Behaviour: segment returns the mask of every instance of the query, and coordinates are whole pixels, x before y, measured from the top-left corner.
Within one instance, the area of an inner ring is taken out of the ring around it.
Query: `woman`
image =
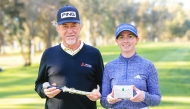
[[[153,63],[152,62],[141,57],[136,53],[135,47],[139,40],[137,31],[135,27],[133,25],[124,23],[124,24],[119,25],[116,30],[116,38],[115,40],[121,50],[121,53],[119,57],[112,61],[107,63],[104,70],[102,85],[102,91],[101,104],[104,108],[123,109],[148,109],[149,106],[154,106],[159,105],[159,104],[161,100],[161,93],[160,93],[158,77],[156,69]],[[133,91],[133,97],[126,99],[118,98],[114,98],[114,92],[113,87],[116,85],[132,85]]]

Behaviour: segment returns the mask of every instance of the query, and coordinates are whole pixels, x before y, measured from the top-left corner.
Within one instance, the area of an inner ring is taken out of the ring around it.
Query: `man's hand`
[[[114,98],[114,92],[112,88],[112,92],[107,96],[107,101],[111,104],[113,104],[122,100],[123,99]]]
[[[101,95],[99,91],[99,90],[96,89],[91,92],[93,93],[89,95],[85,95],[92,101],[96,101],[100,99]]]
[[[133,87],[133,88],[136,92],[137,94],[133,97],[128,99],[131,101],[134,102],[142,102],[144,100],[145,96],[145,92],[140,90],[134,86]]]
[[[52,98],[61,92],[61,90],[57,89],[55,88],[57,87],[51,87],[53,88],[44,89],[44,92],[47,97]],[[53,83],[52,86],[56,86],[56,83]]]

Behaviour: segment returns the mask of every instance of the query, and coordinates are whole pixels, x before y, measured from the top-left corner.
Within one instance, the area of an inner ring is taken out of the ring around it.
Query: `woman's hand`
[[[112,92],[107,96],[107,101],[111,104],[113,104],[122,100],[123,99],[114,98],[114,92],[112,88]]]
[[[137,93],[134,97],[127,99],[133,102],[142,102],[144,100],[145,96],[145,92],[140,90],[134,86],[133,87],[133,88],[136,92]]]

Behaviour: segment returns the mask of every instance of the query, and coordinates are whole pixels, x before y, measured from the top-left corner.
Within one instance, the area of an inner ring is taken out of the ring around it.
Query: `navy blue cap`
[[[57,14],[57,21],[58,25],[69,22],[73,22],[80,23],[80,19],[78,11],[75,7],[69,5],[65,5],[67,6],[62,6],[64,7],[60,8]]]
[[[130,24],[124,23],[125,24],[120,24],[116,29],[116,34],[115,32],[116,38],[117,40],[118,36],[121,32],[126,30],[131,32],[137,37],[138,37],[138,33],[136,27],[134,27],[134,26]]]

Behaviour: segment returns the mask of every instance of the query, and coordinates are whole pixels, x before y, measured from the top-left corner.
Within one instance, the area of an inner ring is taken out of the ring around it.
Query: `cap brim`
[[[116,38],[118,38],[118,35],[123,31],[129,31],[133,33],[137,38],[139,36],[133,31],[129,29],[122,29],[116,34]]]
[[[60,25],[65,23],[72,22],[79,23],[80,25],[80,20],[65,20],[63,21],[57,22],[59,26]]]

